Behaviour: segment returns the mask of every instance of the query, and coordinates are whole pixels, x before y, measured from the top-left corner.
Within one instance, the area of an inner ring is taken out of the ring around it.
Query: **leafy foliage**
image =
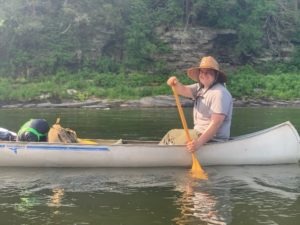
[[[14,0],[0,2],[1,7],[0,18],[1,23],[0,32],[1,41],[0,46],[0,64],[1,68],[0,73],[15,76],[34,76],[40,74],[53,74],[63,68],[75,73],[85,68],[105,72],[112,72],[152,68],[162,63],[154,61],[154,54],[163,52],[167,49],[154,34],[154,29],[161,24],[170,22],[175,15],[169,13],[179,11],[174,2],[170,0],[163,3],[159,1],[125,0],[90,0],[60,1],[56,0],[44,1],[23,1]]]
[[[284,100],[295,99],[299,99],[300,95],[299,91],[300,85],[299,75],[296,73],[283,73],[280,71],[270,74],[265,75],[256,71],[253,67],[244,67],[230,76],[228,87],[234,97],[239,98],[245,98],[245,97],[261,99],[279,99]]]
[[[48,101],[55,102],[59,102],[66,99],[72,99],[81,101],[93,98],[124,99],[138,99],[145,96],[168,95],[172,94],[170,89],[166,82],[169,77],[163,76],[135,73],[123,74],[88,73],[84,72],[73,74],[62,72],[47,79],[44,77],[36,77],[30,80],[20,78],[16,80],[9,78],[0,78],[0,100],[2,103],[9,102],[29,102],[27,101],[40,102]],[[271,74],[264,75],[254,69],[254,68],[247,66],[230,75],[227,87],[235,98],[279,99],[285,100],[300,99],[300,82],[298,73],[283,73],[279,72]],[[177,75],[181,82],[189,85],[192,81],[185,75]]]
[[[299,4],[297,0],[281,0],[277,1],[261,0],[167,0],[82,0],[66,1],[54,0],[24,1],[14,0],[8,1],[0,0],[0,74],[4,75],[29,77],[39,75],[54,74],[62,69],[71,72],[77,72],[85,70],[109,73],[114,73],[138,71],[158,73],[167,71],[164,62],[158,60],[155,56],[167,53],[171,50],[157,36],[157,29],[167,29],[180,26],[204,26],[233,29],[238,33],[233,48],[235,58],[243,63],[249,62],[261,53],[262,48],[270,49],[274,54],[280,54],[277,47],[283,43],[299,42]]]

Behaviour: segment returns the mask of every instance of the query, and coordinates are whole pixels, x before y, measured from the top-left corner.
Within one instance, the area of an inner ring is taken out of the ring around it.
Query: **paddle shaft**
[[[186,135],[187,141],[191,142],[191,138],[190,133],[189,133],[187,124],[184,114],[179,98],[176,90],[174,86],[172,86],[172,88],[174,95],[176,103],[180,117],[184,130]]]
[[[191,140],[191,137],[189,132],[187,124],[182,107],[176,90],[174,86],[172,86],[172,88],[174,95],[176,103],[180,117],[182,123],[186,136],[188,142],[192,141]],[[208,179],[207,175],[202,168],[194,152],[192,154],[192,169],[191,167],[192,176],[196,178],[203,179]]]

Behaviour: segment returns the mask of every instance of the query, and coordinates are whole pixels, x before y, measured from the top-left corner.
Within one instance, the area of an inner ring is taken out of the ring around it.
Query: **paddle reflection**
[[[59,207],[61,206],[61,202],[64,195],[64,190],[65,189],[57,187],[59,188],[54,188],[52,191],[53,194],[52,195],[50,199],[50,204],[49,202],[48,206],[53,207]]]
[[[194,221],[196,222],[200,220],[209,224],[224,225],[226,224],[224,218],[220,214],[217,208],[217,198],[209,193],[203,191],[199,191],[194,188],[192,183],[190,182],[184,187],[178,187],[178,191],[182,192],[182,194],[176,201],[176,205],[179,205],[180,215],[174,219],[175,224],[182,225],[189,224]]]

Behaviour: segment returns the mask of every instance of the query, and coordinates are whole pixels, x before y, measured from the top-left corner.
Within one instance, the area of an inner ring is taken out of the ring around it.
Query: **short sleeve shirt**
[[[216,84],[206,91],[200,88],[200,85],[198,83],[187,86],[191,89],[194,100],[193,116],[194,118],[194,129],[200,133],[202,133],[206,130],[210,123],[212,114],[221,114],[225,115],[225,119],[224,119],[223,123],[217,132],[215,136],[216,139],[228,139],[230,136],[230,130],[232,114],[233,102],[232,97],[230,93],[223,84]]]

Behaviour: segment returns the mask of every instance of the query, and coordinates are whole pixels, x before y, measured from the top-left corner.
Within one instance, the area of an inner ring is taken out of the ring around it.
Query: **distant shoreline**
[[[161,95],[159,96],[149,97],[145,97],[138,100],[119,100],[97,99],[91,99],[84,101],[63,101],[60,103],[53,103],[49,101],[33,103],[15,103],[9,104],[10,103],[0,104],[0,108],[4,109],[23,108],[92,108],[98,109],[121,108],[151,108],[176,107],[174,97],[170,95]],[[300,108],[300,99],[298,100],[287,101],[283,100],[270,100],[248,99],[234,99],[234,107],[291,107],[295,107]],[[183,107],[193,107],[193,101],[185,98],[181,98],[181,103]]]

